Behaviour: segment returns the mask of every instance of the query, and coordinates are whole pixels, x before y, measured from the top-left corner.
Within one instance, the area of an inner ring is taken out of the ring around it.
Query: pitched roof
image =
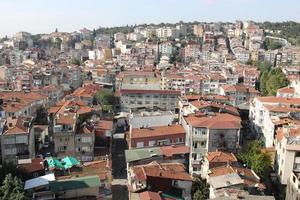
[[[135,175],[134,179],[141,181],[147,180],[147,177],[156,177],[168,179],[179,180],[192,181],[192,179],[190,175],[185,171],[185,168],[183,164],[179,163],[161,163],[153,162],[146,165],[139,165],[132,167],[133,171]]]
[[[194,127],[205,127],[211,129],[239,129],[241,126],[241,121],[240,117],[235,116],[225,113],[215,113],[211,115],[206,115],[202,113],[198,113],[194,115],[190,115],[184,118],[186,119],[187,123]]]
[[[226,166],[224,166],[210,169],[209,178],[214,177],[223,176],[228,174],[237,173],[242,180],[243,178],[243,184],[244,184],[249,187],[250,186],[254,186],[258,184],[260,184],[260,179],[253,170],[246,168],[239,167],[235,167],[228,165]],[[264,186],[262,185],[257,185],[260,187],[264,188]]]
[[[287,86],[288,87],[284,87],[277,90],[278,93],[283,93],[294,94],[295,93],[295,89],[293,87]]]
[[[147,128],[142,128],[144,129],[138,128],[133,128],[131,131],[130,138],[132,139],[152,137],[163,136],[174,135],[181,134],[185,134],[185,132],[184,128],[180,125],[172,125],[168,126],[163,126]]]
[[[32,121],[33,118],[28,116],[19,116],[19,117],[15,119],[11,118],[8,118],[7,121],[8,128],[4,133],[4,135],[7,135],[12,134],[10,135],[17,134],[29,134],[30,125]]]
[[[260,92],[255,89],[250,87],[248,87],[244,85],[225,85],[220,87],[226,92],[237,92],[252,93],[258,94]]]
[[[234,107],[229,105],[224,104],[215,102],[199,100],[195,100],[197,101],[192,101],[189,103],[198,109],[210,108],[216,108],[223,112],[227,111],[228,112],[232,113],[238,116],[239,114],[238,109]]]
[[[258,100],[264,103],[274,103],[291,104],[298,104],[296,105],[300,104],[300,98],[293,98],[277,97],[268,96],[266,97],[257,97]]]
[[[148,191],[144,191],[146,192],[143,192],[139,194],[140,200],[162,200],[161,195],[160,197],[159,193]]]
[[[174,145],[170,146],[164,146],[160,147],[160,148],[162,152],[165,157],[171,157],[175,155],[184,154],[189,153],[190,152],[190,148],[188,146],[182,145],[177,145],[173,146]]]
[[[29,163],[19,164],[18,163],[18,167],[19,167],[29,173],[31,173],[44,170],[44,166],[43,159],[41,158],[33,158],[32,160],[31,158]]]
[[[214,152],[208,152],[207,154],[207,158],[209,162],[226,162],[230,161],[233,162],[237,162],[237,159],[233,153],[229,153],[220,151],[216,151]]]

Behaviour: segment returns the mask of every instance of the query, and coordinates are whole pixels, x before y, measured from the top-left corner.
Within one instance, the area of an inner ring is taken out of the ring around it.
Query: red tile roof
[[[212,115],[206,115],[202,113],[198,113],[200,114],[191,115],[187,117],[185,117],[185,119],[188,123],[189,124],[194,127],[205,127],[211,129],[239,129],[241,126],[241,121],[240,117],[235,116],[225,113],[215,113]]]
[[[181,145],[179,146],[166,146],[160,147],[161,150],[164,156],[168,157],[172,157],[173,155],[184,154],[188,153],[190,152],[190,148],[187,146]]]
[[[296,105],[300,104],[300,98],[292,98],[276,97],[269,96],[265,97],[257,97],[258,100],[264,103],[274,103],[291,104],[298,104]]]
[[[44,168],[43,159],[41,158],[33,158],[35,159],[31,159],[31,163],[21,164],[17,165],[22,169],[24,169],[27,173],[31,173],[40,171],[44,170]]]
[[[230,161],[233,162],[237,162],[237,159],[233,153],[229,153],[220,151],[216,151],[214,152],[210,152],[207,154],[207,158],[210,163],[213,162],[226,162]]]
[[[285,87],[284,87],[277,90],[277,92],[282,93],[294,94],[295,93],[295,89],[289,86]]]
[[[153,162],[146,165],[139,165],[135,166],[132,168],[135,175],[135,179],[140,181],[144,181],[147,180],[147,177],[156,177],[168,179],[179,180],[192,181],[192,179],[190,175],[185,171],[185,168],[183,164],[179,163],[161,163]]]
[[[140,200],[163,200],[158,193],[149,191],[144,191],[146,192],[143,192],[139,194]]]
[[[170,126],[165,126],[146,128],[142,128],[144,129],[138,128],[133,128],[131,131],[130,138],[133,139],[141,138],[145,138],[150,137],[148,138],[159,136],[166,136],[170,135],[185,134],[185,132],[184,128],[180,125],[172,125]]]

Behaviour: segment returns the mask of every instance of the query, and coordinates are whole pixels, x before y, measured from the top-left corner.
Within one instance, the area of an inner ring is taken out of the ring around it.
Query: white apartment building
[[[293,171],[290,176],[288,180],[286,194],[286,199],[284,200],[296,200],[300,199],[300,174],[299,172],[295,172]]]
[[[181,117],[181,122],[186,132],[186,146],[190,146],[189,167],[189,172],[193,174],[201,174],[202,163],[206,154],[213,151],[220,150],[235,152],[239,144],[240,136],[240,126],[241,121],[240,117],[234,116],[229,114],[219,113],[210,113],[206,114],[202,113],[198,113],[190,115]]]
[[[285,127],[278,130],[275,142],[276,155],[275,158],[275,171],[281,183],[282,184],[286,185],[290,176],[293,171],[296,172],[300,172],[300,129],[299,125],[294,127]]]
[[[180,31],[178,29],[170,27],[164,27],[156,29],[156,34],[158,38],[164,38],[162,39],[173,38],[178,38],[180,33]]]
[[[180,91],[171,90],[144,90],[122,89],[120,92],[120,99],[121,111],[128,112],[132,109],[143,108],[152,108],[156,107],[167,111],[172,111],[174,112],[178,105],[178,96],[180,96]]]
[[[300,98],[294,98],[272,97],[255,97],[250,103],[249,119],[252,126],[252,130],[256,133],[259,138],[261,135],[266,147],[273,147],[275,136],[275,132],[277,127],[284,124],[289,123],[281,119],[288,118],[291,112],[299,116],[300,110],[299,108],[300,104]]]
[[[250,51],[249,51],[245,49],[240,47],[235,47],[237,48],[232,48],[232,51],[235,56],[237,60],[243,63],[247,63],[250,59]]]
[[[1,144],[2,162],[7,162],[5,163],[11,162],[17,164],[18,159],[26,159],[33,158],[35,154],[34,136],[34,132],[32,128],[32,123],[33,117],[15,117],[13,118],[8,118],[6,122],[7,128],[4,129],[1,137]]]

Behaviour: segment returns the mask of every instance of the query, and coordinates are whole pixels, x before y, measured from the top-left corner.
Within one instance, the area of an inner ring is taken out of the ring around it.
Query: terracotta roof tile
[[[200,114],[191,115],[187,117],[185,117],[185,119],[191,126],[196,127],[205,127],[211,129],[239,129],[241,126],[241,121],[240,117],[235,116],[225,113],[226,114],[220,113],[215,113],[212,115],[206,115],[202,113],[198,113]]]
[[[181,125],[173,125],[169,126],[165,126],[146,128],[141,129],[139,128],[133,128],[131,132],[130,137],[132,139],[143,138],[160,136],[164,136],[181,134],[185,134],[185,131]]]
[[[153,162],[146,165],[141,165],[135,166],[133,167],[133,171],[135,175],[135,179],[138,180],[142,181],[147,180],[147,177],[156,177],[170,179],[177,180],[181,180],[192,181],[192,179],[190,175],[185,171],[185,168],[183,164],[179,163],[161,163]]]
[[[214,152],[210,152],[207,154],[207,158],[209,162],[226,162],[230,161],[233,162],[237,162],[237,159],[234,154],[220,151],[216,151]]]

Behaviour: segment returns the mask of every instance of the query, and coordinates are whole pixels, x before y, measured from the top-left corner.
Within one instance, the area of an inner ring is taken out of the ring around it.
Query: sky
[[[300,0],[0,0],[0,38],[6,35],[10,36],[19,31],[27,31],[34,34],[39,33],[48,33],[53,32],[57,27],[59,31],[64,31],[71,32],[85,27],[90,29],[97,28],[100,26],[105,27],[146,23],[177,22],[181,20],[185,22],[198,21],[216,22],[221,21],[232,22],[237,19],[241,20],[268,21],[284,21],[291,20],[300,22]]]

